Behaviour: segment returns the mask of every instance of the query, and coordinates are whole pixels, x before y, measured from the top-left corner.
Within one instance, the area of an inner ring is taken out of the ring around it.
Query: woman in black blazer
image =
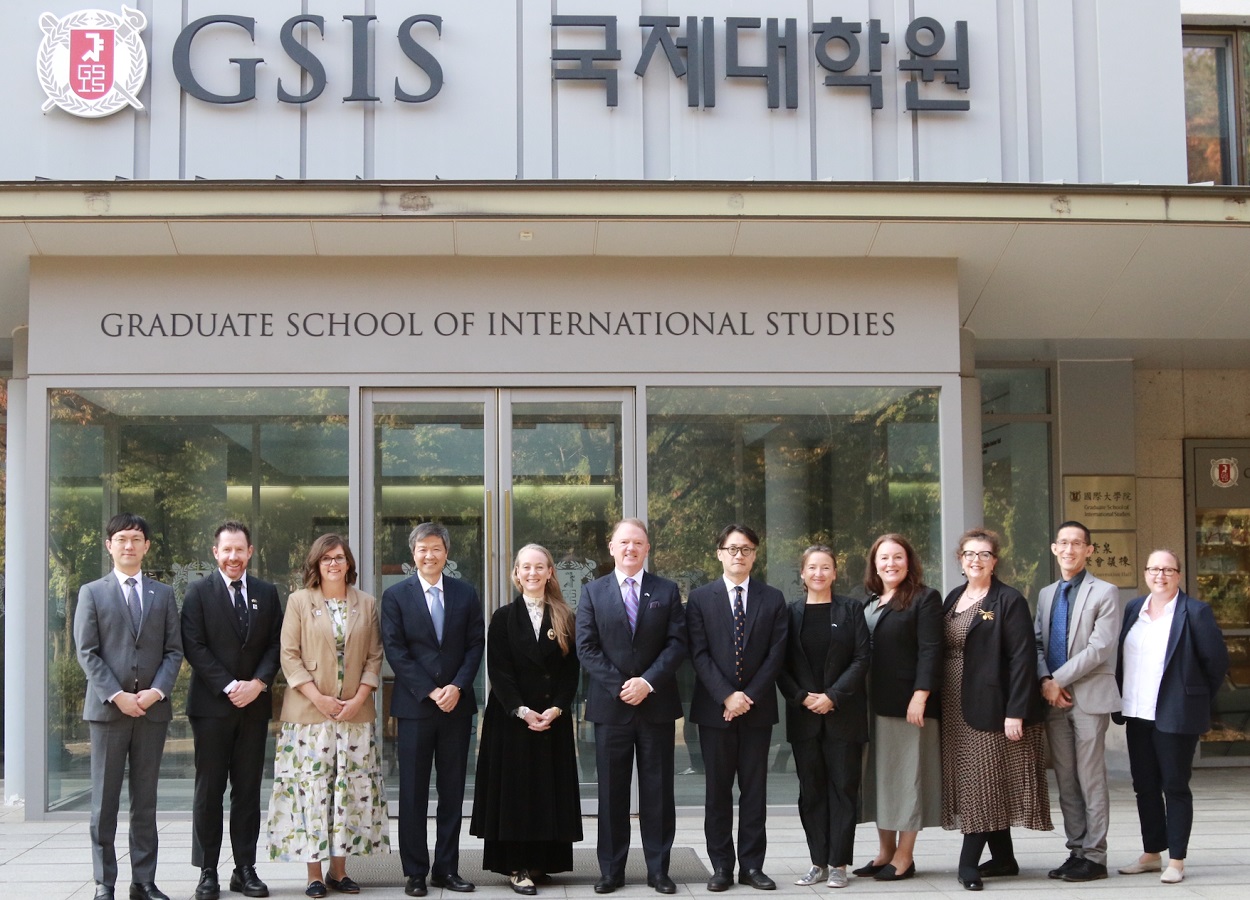
[[[1227,674],[1229,659],[1225,641],[1209,605],[1180,591],[1180,564],[1175,552],[1161,548],[1150,553],[1145,571],[1149,594],[1131,601],[1126,609],[1119,642],[1117,677],[1123,700],[1122,713],[1114,718],[1125,723],[1130,769],[1137,802],[1144,852],[1137,861],[1119,869],[1121,875],[1161,871],[1160,881],[1169,884],[1182,882],[1193,813],[1192,794],[1189,785],[1193,758],[1200,735],[1210,729],[1215,695]],[[1169,867],[1162,871],[1161,852],[1168,849]]]
[[[572,870],[572,844],[582,838],[579,787],[571,709],[578,683],[579,665],[574,645],[574,615],[561,594],[551,553],[534,543],[518,550],[512,580],[522,595],[493,614],[488,630],[487,657],[490,693],[483,720],[470,832],[484,839],[483,868],[508,875],[513,892],[531,896],[550,873]]]
[[[941,707],[942,711],[943,827],[965,833],[957,877],[967,890],[982,890],[982,876],[1018,874],[1010,826],[1052,830],[1043,754],[1044,734],[1042,700],[1037,684],[1035,635],[1026,598],[993,575],[1001,548],[997,533],[984,529],[972,529],[961,536],[957,555],[968,583],[950,592],[943,604],[944,657]],[[992,859],[979,866],[980,855],[988,843]]]
[[[864,687],[869,661],[869,638],[861,602],[831,593],[836,574],[836,560],[829,546],[809,546],[800,559],[800,577],[806,589],[806,597],[789,604],[790,624],[785,662],[777,684],[787,704],[786,734],[792,748],[800,788],[798,806],[811,857],[811,870],[794,883],[811,886],[826,880],[830,888],[847,886],[846,865],[852,861],[864,741],[868,739],[867,704]]]
[[[935,695],[941,680],[941,595],[921,582],[922,568],[915,550],[901,534],[885,534],[876,539],[868,555],[864,583],[868,596],[865,608],[872,646],[868,691],[872,715],[865,788],[864,820],[877,823],[879,850],[874,860],[853,873],[886,882],[915,876],[914,847],[920,828],[941,825],[941,764],[937,716],[940,705]]]

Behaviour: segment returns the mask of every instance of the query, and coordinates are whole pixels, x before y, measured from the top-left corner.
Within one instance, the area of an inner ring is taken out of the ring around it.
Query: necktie
[[[636,590],[636,581],[632,578],[626,578],[624,583],[627,589],[624,598],[625,607],[630,627],[632,634],[636,629],[636,625],[638,609],[638,596]]]
[[[441,593],[437,586],[432,586],[429,591],[431,600],[431,604],[430,611],[438,641],[441,644],[443,638],[444,622],[444,607],[441,597]]]
[[[740,585],[735,587],[735,595],[733,605],[733,618],[734,630],[736,674],[739,686],[742,686],[743,674],[743,661],[745,637],[745,613],[743,603],[743,589]]]
[[[1068,601],[1069,582],[1062,580],[1059,584],[1052,613],[1051,626],[1046,656],[1048,668],[1052,674],[1066,663],[1068,659],[1067,647],[1069,606]]]
[[[142,616],[142,610],[139,598],[136,589],[136,579],[132,577],[125,579],[126,589],[126,600],[133,628],[137,636],[141,626]]]
[[[241,580],[231,581],[231,588],[233,592],[233,599],[234,607],[239,626],[242,631],[246,633],[248,625],[248,615],[246,601],[243,593]]]

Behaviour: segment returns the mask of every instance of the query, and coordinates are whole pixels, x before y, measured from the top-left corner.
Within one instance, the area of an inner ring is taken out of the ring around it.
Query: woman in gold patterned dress
[[[943,827],[965,833],[957,877],[967,890],[981,891],[983,877],[1018,874],[1010,830],[1012,826],[1051,831],[1048,790],[1043,761],[1043,712],[1037,683],[1035,637],[1027,601],[1018,591],[993,577],[1001,546],[997,533],[984,529],[973,529],[961,535],[957,554],[968,582],[947,595],[943,607],[944,667],[941,697],[942,815]],[[978,866],[985,845],[989,845],[992,859]]]
[[[388,821],[375,728],[376,713],[371,693],[379,687],[383,653],[375,598],[355,588],[356,564],[347,542],[337,534],[326,534],[313,541],[304,568],[305,587],[288,598],[281,638],[281,663],[288,685],[283,701],[268,825],[271,858],[308,864],[308,897],[325,897],[328,888],[343,893],[359,893],[359,885],[346,874],[346,856],[389,851]],[[329,870],[322,882],[322,861],[329,857]]]

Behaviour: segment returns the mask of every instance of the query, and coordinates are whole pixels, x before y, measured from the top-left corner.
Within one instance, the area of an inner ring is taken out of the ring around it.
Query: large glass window
[[[173,585],[180,603],[190,581],[213,570],[212,533],[221,520],[234,517],[249,524],[256,549],[250,568],[254,575],[276,583],[283,598],[299,585],[301,566],[311,539],[326,531],[346,531],[348,523],[348,395],[345,389],[228,389],[58,390],[49,393],[48,478],[48,742],[47,801],[49,809],[89,809],[88,733],[81,716],[86,681],[76,659],[71,626],[80,585],[104,575],[112,567],[103,545],[103,526],[112,514],[124,510],[144,515],[153,529],[152,546],[144,562],[144,573]],[[183,711],[191,671],[184,665],[172,699],[175,714],[163,758],[160,803],[163,809],[190,810],[193,766],[191,733]],[[281,685],[272,693],[276,710],[281,704]]]
[[[839,576],[835,592],[861,595],[866,554],[876,535],[893,530],[908,536],[920,554],[929,583],[941,585],[938,389],[927,387],[795,387],[651,388],[647,394],[648,509],[654,571],[681,584],[683,592],[722,575],[715,553],[716,534],[728,523],[746,523],[764,538],[753,574],[782,590],[790,599],[801,595],[796,562],[804,547],[827,542],[838,553]],[[702,765],[695,728],[687,724],[679,738],[677,770],[691,778],[678,778],[678,804],[695,805],[702,803]],[[778,747],[770,765],[770,797],[774,803],[793,801],[797,787],[781,722],[772,741]],[[689,699],[693,677],[688,664],[683,669],[682,697]]]
[[[1247,130],[1250,126],[1250,30],[1236,29],[1216,32],[1185,32],[1183,39],[1188,177],[1189,183],[1243,184],[1248,181]]]
[[[1002,535],[1002,555],[995,574],[1033,600],[1038,589],[1051,581],[1051,465],[1051,408],[1049,396],[1049,370],[1041,368],[978,369],[982,397],[984,524]]]

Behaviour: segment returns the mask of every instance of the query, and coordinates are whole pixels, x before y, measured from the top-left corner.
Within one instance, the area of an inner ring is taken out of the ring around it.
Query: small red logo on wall
[[[82,10],[61,18],[46,12],[39,19],[44,36],[38,52],[37,69],[40,82],[48,98],[42,106],[44,113],[56,107],[76,116],[92,118],[107,116],[130,105],[139,111],[144,108],[137,96],[146,79],[148,66],[147,53],[140,36],[147,25],[146,16],[140,11],[122,6],[120,14],[99,10]]]
[[[1239,467],[1237,458],[1222,458],[1211,460],[1210,476],[1214,487],[1229,488],[1237,485],[1239,478]]]

